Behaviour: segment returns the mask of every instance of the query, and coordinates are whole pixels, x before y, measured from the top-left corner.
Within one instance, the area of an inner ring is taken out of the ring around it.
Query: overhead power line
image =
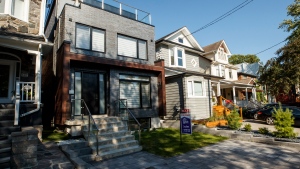
[[[245,1],[232,9],[219,17],[212,21],[200,28],[190,34],[191,35],[196,33],[212,25],[213,25],[218,22],[224,19],[237,11],[241,9],[253,1],[253,0],[247,0]]]
[[[286,41],[287,40],[284,40],[274,45],[259,52],[254,55],[256,55],[260,54],[278,45]]]

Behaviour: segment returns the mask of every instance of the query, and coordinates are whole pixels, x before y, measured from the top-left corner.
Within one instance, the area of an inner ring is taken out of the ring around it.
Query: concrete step
[[[0,135],[9,135],[13,132],[21,131],[20,130],[20,126],[13,126],[9,127],[0,127]]]
[[[5,148],[1,148],[0,151],[0,158],[9,157],[11,156],[11,147],[7,147]]]
[[[142,147],[138,145],[135,146],[118,149],[113,151],[109,151],[104,153],[102,153],[98,155],[89,155],[79,157],[84,161],[86,162],[95,161],[99,161],[103,160],[108,159],[119,156],[129,154],[143,150],[142,149]]]
[[[6,136],[8,137],[4,137],[7,139],[0,140],[0,148],[3,149],[1,148],[11,147],[11,140],[10,136]]]
[[[125,135],[127,136],[123,136],[111,138],[101,139],[99,137],[98,142],[99,140],[98,144],[99,146],[104,145],[113,144],[117,144],[123,142],[134,140],[135,140],[135,137],[132,135]],[[90,137],[88,141],[88,144],[91,146],[95,146],[97,144],[96,141],[96,137]]]
[[[10,114],[12,115],[0,115],[0,117],[1,121],[12,120],[14,120],[14,114]]]
[[[102,124],[109,123],[118,122],[122,122],[122,119],[118,117],[107,117],[95,118],[93,117],[94,120],[96,124]],[[83,120],[85,124],[88,124],[88,116],[84,116]]]
[[[131,132],[127,130],[123,130],[124,131],[109,132],[103,133],[99,133],[98,137],[99,139],[100,140],[105,139],[109,139],[113,138],[118,137],[129,135],[131,134]],[[83,134],[86,139],[88,138],[88,131],[82,131]],[[91,132],[89,137],[95,137],[96,135],[96,130],[95,132]]]
[[[131,141],[122,142],[115,144],[110,144],[98,146],[99,155],[100,154],[102,154],[107,152],[114,151],[120,149],[128,148],[129,147],[138,146],[138,142],[135,140],[129,140]],[[97,151],[96,146],[93,146],[92,149],[93,149],[93,153],[96,154],[97,154]]]
[[[0,126],[1,127],[13,126],[14,124],[14,120],[2,120],[2,119],[1,117]]]
[[[6,109],[0,109],[0,116],[10,115],[14,115],[15,111],[13,107],[13,109],[9,109],[5,108]]]
[[[99,135],[107,133],[116,132],[128,130],[128,127],[126,126],[114,126],[110,127],[104,128],[99,128],[98,133]],[[83,132],[88,132],[88,129],[85,127],[83,127]],[[94,127],[93,132],[94,133],[96,133],[97,128],[96,130]]]
[[[10,157],[3,157],[5,158],[0,158],[0,168],[3,169],[10,168]]]

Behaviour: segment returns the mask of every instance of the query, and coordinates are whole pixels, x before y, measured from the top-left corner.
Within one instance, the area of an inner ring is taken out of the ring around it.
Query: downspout
[[[35,92],[38,95],[35,95],[36,101],[35,101],[37,105],[37,108],[28,112],[21,114],[20,117],[24,117],[25,116],[36,112],[40,110],[41,100],[41,78],[42,62],[42,44],[39,44],[39,50],[37,55],[36,56],[36,80],[35,80],[37,84],[36,83]]]
[[[36,109],[30,111],[22,114],[21,113],[20,117],[24,117],[25,116],[36,112],[40,110],[41,100],[41,83],[42,65],[42,44],[39,44],[38,51],[36,57],[36,80],[35,80],[37,84],[36,83],[35,91],[36,89],[35,93],[38,95],[35,95],[36,100],[35,101],[37,105]],[[44,0],[42,0],[41,4],[40,19],[40,23],[39,34],[42,35],[46,43],[49,40],[45,37],[44,32],[44,27],[45,13],[46,1]]]
[[[209,103],[209,109],[210,117],[212,117],[212,112],[211,99],[211,89],[210,91],[211,87],[211,84],[209,79],[207,79],[208,81],[208,89]]]

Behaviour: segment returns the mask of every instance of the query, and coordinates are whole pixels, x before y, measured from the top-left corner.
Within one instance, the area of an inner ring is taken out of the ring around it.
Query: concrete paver
[[[195,168],[200,169],[261,169],[277,168],[300,169],[300,152],[296,151],[291,148],[267,145],[259,143],[231,140],[227,140],[217,144],[191,151],[181,155],[169,158],[163,158],[143,151],[128,155],[107,160],[100,162],[94,162],[90,164],[100,169],[132,169],[136,168],[153,169],[184,169],[186,168],[191,169]]]

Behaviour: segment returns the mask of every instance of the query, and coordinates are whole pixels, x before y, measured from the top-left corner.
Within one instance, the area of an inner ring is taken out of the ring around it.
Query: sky
[[[283,22],[284,19],[290,19],[287,15],[287,7],[295,1],[293,0],[253,0],[252,2],[224,19],[194,34],[193,35],[200,45],[202,47],[209,45],[220,40],[224,40],[232,54],[256,54],[286,39],[290,33],[285,31],[284,29],[279,29],[279,25]],[[193,32],[204,26],[244,2],[246,0],[119,0],[119,2],[126,4],[150,13],[152,19],[152,23],[155,27],[155,38],[156,40],[184,26],[188,28],[190,32]],[[278,56],[274,53],[285,44],[281,43],[273,48],[257,55],[264,64],[269,59]]]

